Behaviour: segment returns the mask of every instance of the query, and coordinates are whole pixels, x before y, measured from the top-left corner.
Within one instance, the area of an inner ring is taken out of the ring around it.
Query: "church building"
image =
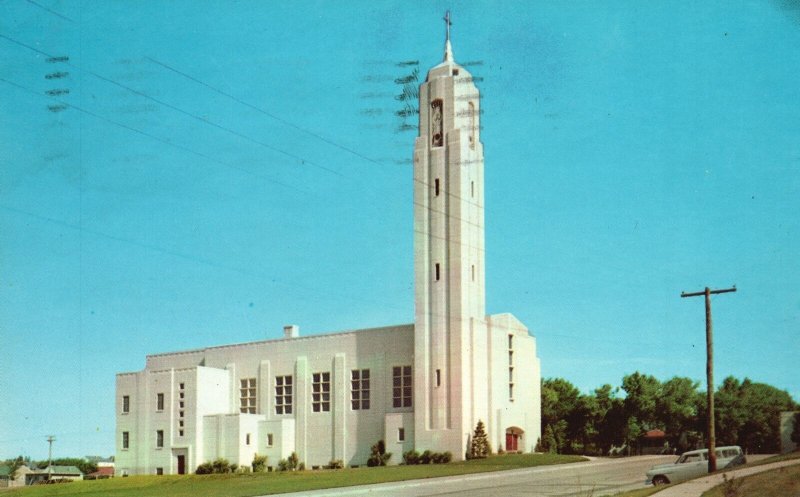
[[[284,338],[149,355],[144,370],[116,375],[116,465],[118,474],[181,474],[194,472],[199,464],[222,457],[236,464],[250,466],[255,454],[266,455],[271,468],[294,452],[309,470],[339,459],[347,466],[366,465],[371,446],[382,440],[393,455],[388,464],[398,464],[407,450],[451,452],[455,460],[463,460],[478,420],[483,422],[493,450],[532,452],[541,432],[540,368],[535,339],[524,324],[510,314],[485,315],[484,164],[480,122],[480,94],[469,72],[454,61],[448,23],[443,62],[431,68],[419,89],[419,134],[413,147],[415,323],[301,336],[298,326],[284,326]]]

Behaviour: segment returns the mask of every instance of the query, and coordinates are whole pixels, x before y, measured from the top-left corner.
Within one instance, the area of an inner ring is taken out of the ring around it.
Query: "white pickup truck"
[[[708,449],[688,451],[682,454],[675,463],[656,465],[646,472],[647,484],[659,485],[680,482],[701,476],[708,473]],[[717,469],[723,469],[728,468],[746,463],[746,457],[739,446],[725,446],[716,448],[715,452],[717,457]]]

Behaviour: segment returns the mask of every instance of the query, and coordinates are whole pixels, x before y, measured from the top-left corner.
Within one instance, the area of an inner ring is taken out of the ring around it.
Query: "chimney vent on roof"
[[[295,338],[299,337],[299,326],[297,325],[288,325],[284,326],[284,332],[285,338]]]

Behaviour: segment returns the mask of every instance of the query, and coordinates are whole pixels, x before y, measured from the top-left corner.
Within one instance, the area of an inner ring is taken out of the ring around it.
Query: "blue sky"
[[[304,335],[413,321],[412,132],[402,130],[396,78],[437,65],[443,53],[444,10],[452,9],[454,54],[481,82],[486,173],[487,312],[514,312],[537,337],[543,377],[565,377],[586,392],[637,370],[665,379],[678,375],[705,380],[703,299],[680,299],[680,292],[737,285],[738,292],[713,298],[717,380],[732,375],[769,383],[800,399],[796,360],[800,344],[800,215],[800,4],[788,1],[716,2],[604,2],[406,2],[175,2],[0,0],[0,331],[0,456],[47,457],[47,434],[56,434],[55,456],[114,453],[114,373],[143,369],[145,354],[280,337],[283,324],[296,323]]]

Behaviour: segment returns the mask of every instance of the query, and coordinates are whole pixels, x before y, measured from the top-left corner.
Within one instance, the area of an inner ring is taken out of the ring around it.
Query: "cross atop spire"
[[[443,19],[446,25],[446,42],[445,47],[444,62],[453,62],[453,57],[452,50],[450,42],[450,28],[452,24],[450,17],[450,11],[448,10],[445,15]]]

